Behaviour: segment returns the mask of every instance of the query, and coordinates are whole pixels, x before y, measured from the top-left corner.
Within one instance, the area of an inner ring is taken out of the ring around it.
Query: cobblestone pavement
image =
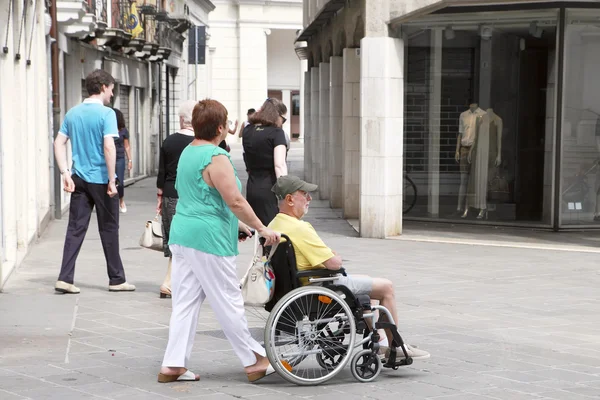
[[[600,279],[597,253],[440,243],[360,239],[338,211],[329,210],[323,202],[314,201],[308,217],[332,248],[343,255],[347,270],[390,278],[395,282],[403,337],[432,353],[432,358],[395,371],[385,370],[374,383],[362,384],[354,381],[348,368],[327,384],[317,387],[295,387],[272,375],[255,385],[248,384],[239,362],[224,338],[208,304],[202,309],[190,369],[202,375],[200,383],[158,384],[156,378],[166,344],[171,301],[158,299],[158,290],[167,266],[162,254],[139,248],[137,243],[145,220],[153,217],[155,196],[154,179],[147,179],[125,189],[129,212],[121,218],[121,248],[128,278],[139,289],[133,293],[108,293],[103,256],[95,221],[91,225],[78,261],[76,283],[83,291],[77,296],[54,295],[53,286],[58,272],[67,220],[54,220],[0,294],[0,399],[215,399],[246,398],[269,399],[294,398],[395,399],[562,399],[571,400],[600,398]],[[301,173],[302,148],[296,145],[290,154],[293,172]],[[248,264],[251,248],[244,243],[238,263],[240,275]],[[261,338],[261,321],[250,317],[252,332]],[[238,167],[241,159],[239,145],[232,150]]]

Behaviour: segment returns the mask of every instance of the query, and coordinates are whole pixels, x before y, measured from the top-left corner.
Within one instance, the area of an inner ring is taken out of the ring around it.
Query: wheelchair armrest
[[[297,278],[314,277],[332,277],[342,273],[343,276],[347,276],[343,267],[338,270],[318,269],[313,270],[299,271],[297,273]]]

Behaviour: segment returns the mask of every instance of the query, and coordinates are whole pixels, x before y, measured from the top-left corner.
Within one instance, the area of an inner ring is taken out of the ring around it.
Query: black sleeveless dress
[[[242,141],[244,152],[244,159],[248,175],[247,189],[246,198],[255,213],[264,225],[268,225],[278,213],[278,202],[276,197],[271,190],[276,181],[274,161],[274,147],[281,145],[287,145],[286,135],[282,129],[277,127],[256,125],[249,125],[244,128],[242,136]]]

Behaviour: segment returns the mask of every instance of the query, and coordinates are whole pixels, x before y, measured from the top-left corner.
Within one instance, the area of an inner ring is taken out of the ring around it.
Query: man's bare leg
[[[388,309],[396,325],[399,323],[395,299],[393,284],[390,280],[381,278],[373,278],[373,285],[370,297],[379,301],[381,305]],[[387,328],[385,331],[390,345],[391,345],[393,338],[392,334]]]

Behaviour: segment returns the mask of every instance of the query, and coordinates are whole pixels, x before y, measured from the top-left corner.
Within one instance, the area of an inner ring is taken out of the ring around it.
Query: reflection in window
[[[552,161],[555,122],[554,118],[556,63],[556,39],[558,10],[497,12],[426,16],[427,21],[415,21],[402,26],[408,38],[405,81],[405,168],[419,189],[416,206],[405,216],[444,219],[540,223],[550,224],[552,213]]]
[[[600,69],[600,23],[599,25],[600,10],[574,10],[568,13],[565,43],[565,72],[563,114],[563,138],[561,172],[561,224],[566,225],[587,225],[600,223],[600,169],[597,164],[600,157],[600,80],[598,76]]]

